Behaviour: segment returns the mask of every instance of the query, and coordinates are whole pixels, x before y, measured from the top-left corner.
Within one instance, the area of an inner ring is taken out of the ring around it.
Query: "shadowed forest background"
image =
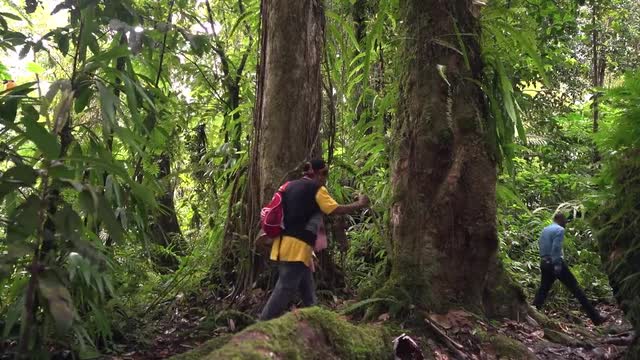
[[[0,359],[90,359],[95,358],[158,359],[186,353],[176,358],[391,359],[393,338],[405,332],[417,340],[426,358],[438,359],[585,359],[640,358],[640,342],[631,329],[640,329],[640,5],[636,0],[121,0],[0,0],[0,193]],[[339,203],[349,203],[361,192],[371,197],[371,208],[350,216],[328,217],[329,248],[319,254],[315,278],[320,306],[253,325],[277,277],[265,249],[255,246],[260,210],[283,181],[301,176],[303,163],[321,156],[330,166],[328,190]],[[604,327],[594,328],[566,289],[556,284],[542,313],[528,306],[540,281],[538,236],[558,210],[569,216],[563,255],[584,290],[610,320]]]

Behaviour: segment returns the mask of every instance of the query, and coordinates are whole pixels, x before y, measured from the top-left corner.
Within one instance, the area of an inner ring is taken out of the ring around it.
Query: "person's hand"
[[[557,276],[559,276],[562,270],[562,266],[561,264],[558,264],[554,265],[554,274]]]
[[[362,194],[358,196],[358,203],[364,208],[368,207],[370,203],[368,196]]]

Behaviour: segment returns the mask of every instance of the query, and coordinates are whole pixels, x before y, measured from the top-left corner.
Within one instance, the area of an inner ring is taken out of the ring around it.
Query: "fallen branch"
[[[468,359],[468,356],[461,350],[464,350],[464,346],[457,342],[446,334],[439,326],[432,321],[428,317],[424,317],[425,323],[439,339],[443,343],[451,350],[458,359]]]
[[[620,334],[619,334],[602,339],[601,340],[602,343],[620,346],[628,346],[633,342],[634,336],[634,332],[628,332]]]

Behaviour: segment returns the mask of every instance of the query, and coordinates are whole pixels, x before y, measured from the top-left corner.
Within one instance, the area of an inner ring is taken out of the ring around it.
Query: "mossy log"
[[[203,353],[202,349],[196,349],[190,352],[193,356],[181,355],[178,359],[323,359],[390,359],[392,352],[391,334],[384,327],[375,325],[354,325],[333,312],[314,307],[287,314],[279,318],[269,321],[257,323],[230,338],[226,344],[207,353]]]

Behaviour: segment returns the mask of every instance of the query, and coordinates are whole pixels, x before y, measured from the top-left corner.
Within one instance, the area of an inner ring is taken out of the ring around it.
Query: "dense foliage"
[[[51,348],[72,348],[81,358],[109,352],[129,334],[129,341],[145,341],[135,322],[186,293],[198,294],[215,308],[232,292],[234,273],[222,266],[226,251],[246,251],[223,242],[227,218],[239,204],[237,195],[245,185],[252,130],[260,31],[260,0],[186,1],[98,0],[0,1],[0,77],[18,85],[0,92],[0,307],[2,333],[0,349],[20,350],[44,358]],[[510,273],[530,295],[538,284],[537,236],[558,209],[571,216],[564,254],[589,296],[606,299],[610,291],[600,253],[612,274],[613,291],[625,304],[634,323],[640,327],[637,289],[639,191],[640,77],[622,74],[636,68],[640,59],[640,11],[634,1],[498,0],[477,6],[482,20],[481,47],[485,66],[481,86],[488,100],[491,128],[486,132],[501,174],[497,191],[500,256]],[[332,241],[327,253],[335,268],[330,275],[319,273],[320,298],[371,294],[388,275],[390,187],[391,126],[395,118],[399,71],[398,0],[324,0],[325,34],[323,65],[323,120],[320,138],[325,157],[331,165],[330,190],[339,202],[349,202],[357,192],[367,192],[373,200],[371,210],[346,218],[348,242]],[[436,43],[464,54],[461,37],[476,35],[456,33]],[[571,300],[561,289],[562,305]]]
[[[640,255],[638,251],[639,241],[638,234],[640,223],[640,142],[640,72],[628,73],[621,85],[609,91],[607,95],[608,105],[612,107],[606,118],[604,130],[598,137],[598,144],[604,157],[603,162],[604,168],[598,179],[601,190],[592,201],[593,215],[593,226],[597,229],[596,236],[600,242],[603,259],[610,274],[611,283],[614,293],[627,313],[631,321],[637,328],[640,324]],[[635,347],[628,356],[640,356],[640,344],[636,343]]]

